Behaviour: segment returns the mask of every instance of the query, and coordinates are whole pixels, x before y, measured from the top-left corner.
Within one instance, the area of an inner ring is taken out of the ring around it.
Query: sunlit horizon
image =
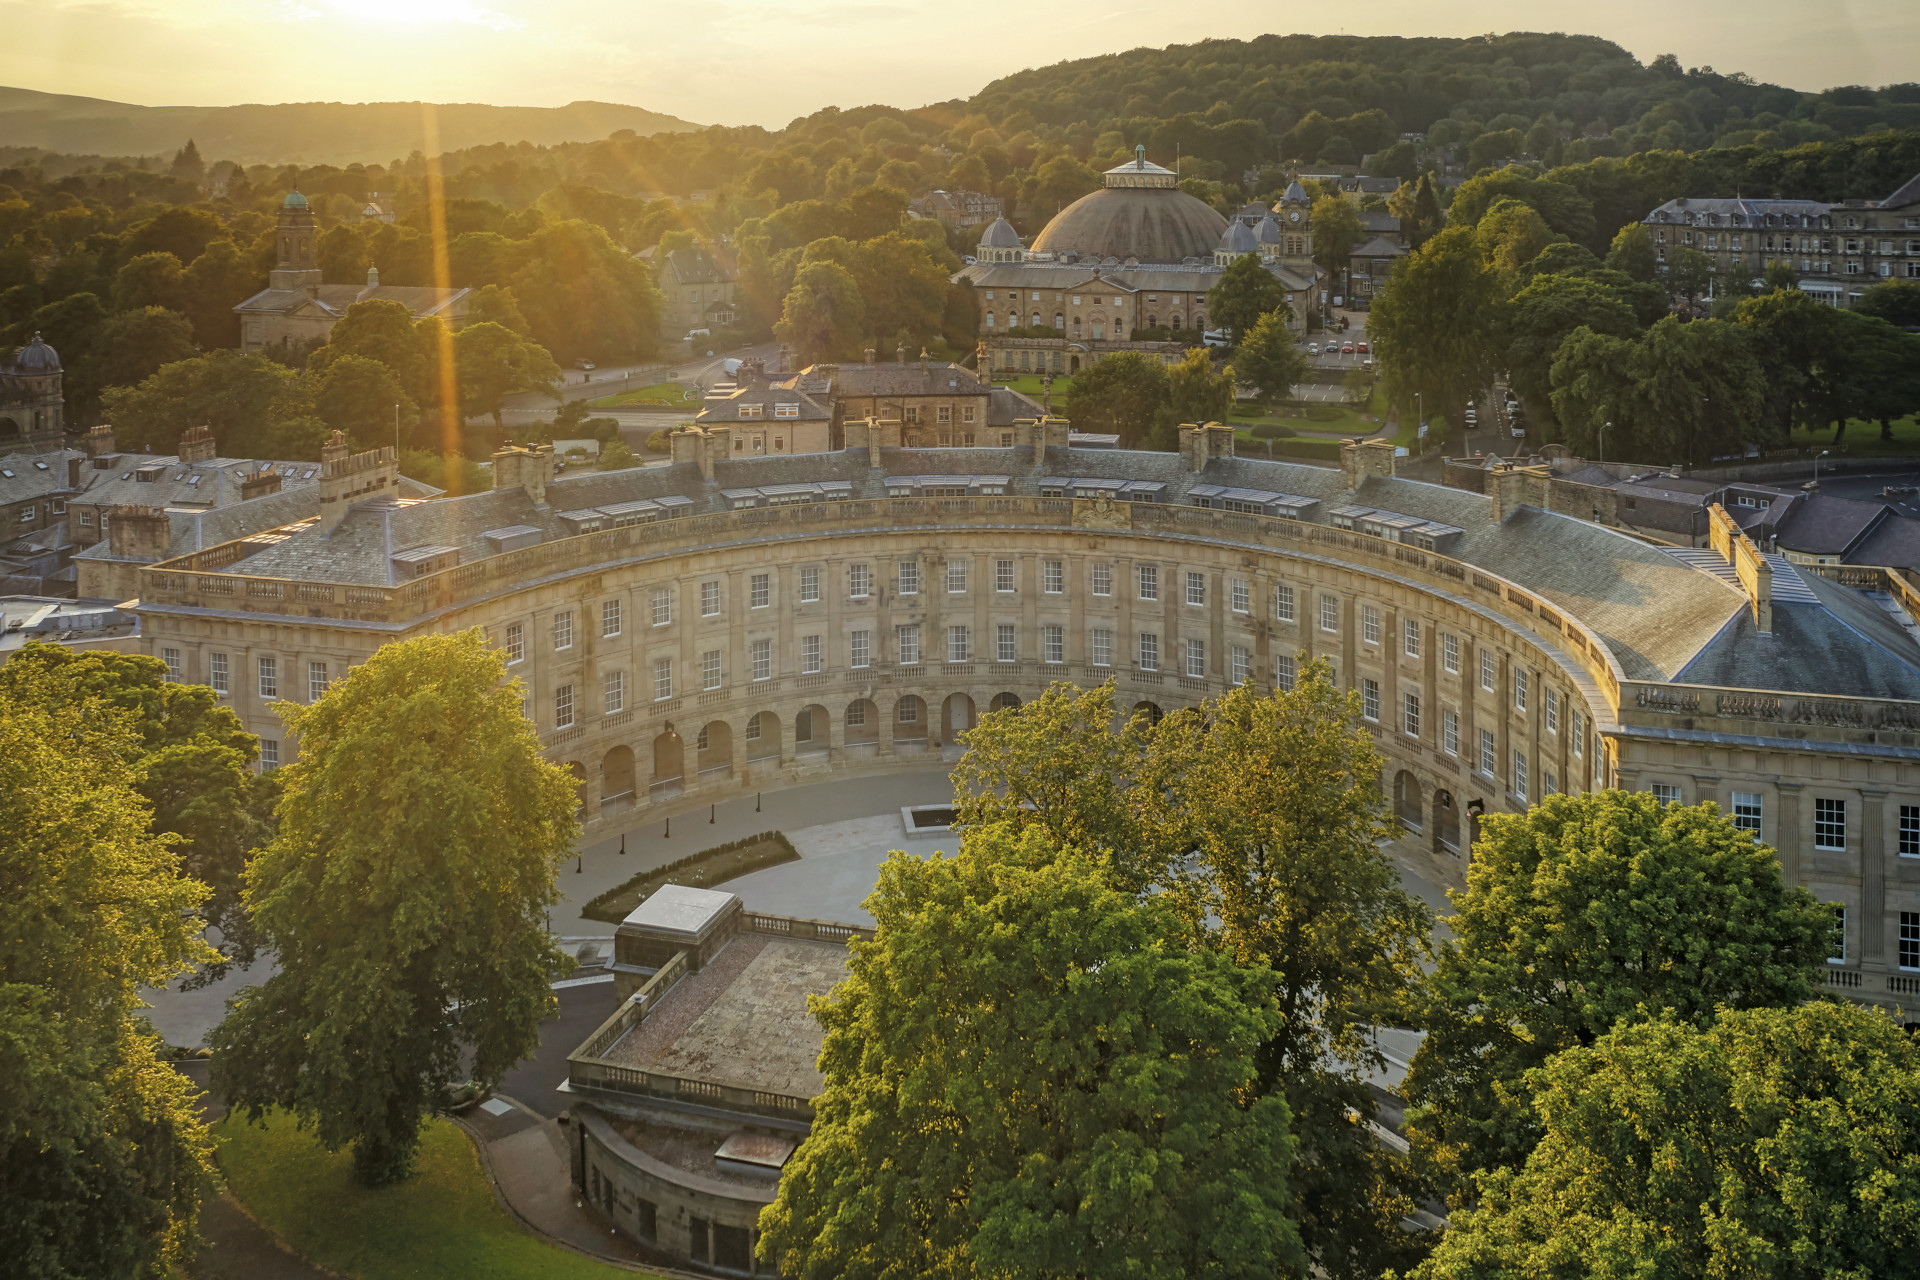
[[[1133,48],[1299,31],[1297,9],[1207,0],[1171,11],[1120,7],[1034,32],[1031,9],[1002,0],[985,0],[961,11],[919,0],[878,3],[716,4],[659,12],[593,0],[345,0],[211,0],[185,7],[148,0],[0,0],[0,24],[11,36],[0,56],[0,85],[135,104],[212,107],[253,103],[422,101],[547,108],[585,99],[634,106],[704,124],[780,126],[819,109],[880,103],[910,108],[972,95],[992,80],[1027,68]],[[1776,0],[1672,8],[1642,0],[1601,8],[1559,0],[1523,8],[1480,0],[1441,11],[1404,0],[1387,0],[1338,24],[1311,24],[1305,34],[1464,36],[1511,30],[1568,31],[1611,39],[1644,62],[1661,53],[1803,90],[1912,79],[1910,50],[1920,46],[1920,8],[1874,12],[1871,28],[1852,22],[1848,4],[1810,31],[1805,7]]]

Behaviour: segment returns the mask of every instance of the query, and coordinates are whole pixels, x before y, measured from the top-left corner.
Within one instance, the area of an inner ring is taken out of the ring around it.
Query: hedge
[[[594,897],[581,910],[582,917],[616,924],[625,916],[612,914],[608,909],[609,905],[630,892],[635,892],[649,881],[657,880],[663,883],[674,874],[721,855],[762,843],[773,843],[784,855],[763,865],[769,866],[798,859],[799,855],[784,833],[774,830],[746,837],[696,852],[659,867],[644,871]]]

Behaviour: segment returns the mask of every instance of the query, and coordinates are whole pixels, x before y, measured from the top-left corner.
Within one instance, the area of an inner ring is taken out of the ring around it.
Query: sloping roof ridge
[[[1856,625],[1844,612],[1833,607],[1825,592],[1848,592],[1854,589],[1829,581],[1817,574],[1801,574],[1801,579],[1820,603],[1811,606],[1801,603],[1774,601],[1775,607],[1794,608],[1819,608],[1850,632],[1858,636],[1874,648],[1898,662],[1916,675],[1920,677],[1920,650],[1912,654],[1901,654],[1890,648],[1879,639]],[[1874,610],[1878,612],[1877,606],[1863,605]],[[1891,619],[1887,619],[1888,626],[1893,626]]]

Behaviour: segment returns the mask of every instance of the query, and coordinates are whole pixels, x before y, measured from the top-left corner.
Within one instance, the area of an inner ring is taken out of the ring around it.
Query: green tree
[[[1257,1052],[1258,1095],[1281,1094],[1295,1117],[1300,1153],[1288,1175],[1303,1242],[1317,1266],[1340,1279],[1376,1276],[1415,1247],[1394,1225],[1411,1206],[1402,1192],[1410,1174],[1373,1141],[1365,1124],[1376,1109],[1366,1080],[1382,1063],[1369,1030],[1376,1023],[1404,1024],[1415,1002],[1430,917],[1404,890],[1378,842],[1386,830],[1376,783],[1382,764],[1369,735],[1357,727],[1358,695],[1338,693],[1324,662],[1307,664],[1293,692],[1262,696],[1247,684],[1193,712],[1170,715],[1155,725],[1139,713],[1120,736],[1113,733],[1112,685],[1087,693],[1061,685],[1015,711],[988,717],[967,736],[968,755],[956,778],[962,813],[1069,835],[1092,853],[1116,886],[1177,908],[1196,936],[1243,967],[1276,972],[1282,1023]]]
[[[189,138],[173,159],[169,170],[171,177],[191,184],[197,188],[205,184],[206,166],[193,139]]]
[[[231,350],[219,350],[166,365],[134,386],[108,388],[101,398],[123,448],[140,447],[156,453],[176,453],[178,437],[192,426],[209,425],[226,456],[273,457],[268,448],[280,423],[306,411],[296,373],[264,357]]]
[[[1485,269],[1470,228],[1453,225],[1435,235],[1421,249],[1403,259],[1374,302],[1367,326],[1377,360],[1404,404],[1420,391],[1429,414],[1454,420],[1467,403],[1490,387],[1501,354],[1500,289],[1498,278]]]
[[[602,448],[595,466],[595,471],[607,471],[633,468],[643,465],[623,440],[616,440]]]
[[[1499,274],[1509,289],[1518,288],[1522,271],[1543,252],[1556,237],[1534,207],[1518,199],[1501,196],[1486,212],[1475,227],[1475,244],[1489,269]]]
[[[949,291],[951,267],[936,255],[946,255],[944,250],[934,251],[926,243],[897,231],[856,245],[850,268],[861,293],[866,332],[883,339],[905,331],[923,345],[938,337]]]
[[[497,430],[504,430],[501,409],[506,396],[526,392],[541,392],[557,398],[562,373],[545,347],[493,322],[468,323],[453,334],[453,342],[461,412],[464,417],[490,414]]]
[[[1609,792],[1550,796],[1525,815],[1487,815],[1462,892],[1451,895],[1456,909],[1434,973],[1429,1031],[1408,1075],[1409,1135],[1437,1184],[1462,1192],[1475,1174],[1522,1163],[1540,1136],[1539,1120],[1529,1102],[1527,1073],[1564,1049],[1593,1043],[1618,1024],[1664,1012],[1703,1026],[1721,1009],[1795,1005],[1814,995],[1815,968],[1827,953],[1833,916],[1804,890],[1785,885],[1775,852],[1736,826],[1713,805],[1663,806],[1648,793]]]
[[[1920,1048],[1886,1012],[1843,1003],[1817,1002],[1794,1008],[1732,1011],[1704,1029],[1673,1017],[1630,1024],[1552,1057],[1538,1074],[1535,1096],[1543,1137],[1523,1167],[1490,1174],[1479,1204],[1456,1213],[1436,1252],[1414,1275],[1419,1280],[1522,1276],[1551,1280],[1624,1280],[1628,1277],[1771,1275],[1840,1279],[1914,1276],[1920,1227]]]
[[[1295,318],[1284,284],[1252,253],[1234,259],[1207,294],[1208,314],[1215,326],[1226,330],[1236,349],[1262,317],[1277,311],[1290,321]]]
[[[1566,336],[1585,325],[1590,331],[1620,338],[1637,337],[1639,328],[1632,310],[1611,289],[1587,278],[1566,275],[1541,275],[1513,297],[1505,313],[1509,386],[1537,416],[1551,420],[1551,373],[1553,360]]]
[[[503,286],[490,284],[475,291],[470,300],[468,318],[470,322],[486,321],[499,324],[526,338],[532,338],[532,329],[511,290]]]
[[[1088,166],[1070,155],[1061,155],[1049,160],[1036,171],[1037,184],[1035,194],[1039,202],[1056,213],[1067,205],[1101,187],[1103,178]]]
[[[1081,431],[1118,432],[1122,448],[1136,448],[1147,440],[1154,424],[1162,419],[1168,407],[1169,385],[1167,368],[1157,356],[1149,357],[1133,350],[1111,353],[1075,376],[1068,392],[1064,414]]]
[[[178,874],[178,858],[169,840],[150,831],[148,805],[134,790],[138,736],[114,711],[90,704],[52,705],[14,680],[0,690],[0,861],[7,891],[0,895],[0,1137],[0,1253],[9,1274],[35,1280],[168,1274],[194,1257],[199,1201],[213,1179],[212,1149],[191,1083],[160,1059],[162,1045],[140,1014],[140,989],[162,985],[211,955],[195,936],[196,910],[207,889]]]
[[[181,264],[191,264],[210,246],[228,237],[229,231],[218,216],[204,209],[185,205],[164,207],[157,213],[130,226],[120,240],[120,260],[125,261],[154,252],[170,253]]]
[[[204,349],[238,346],[240,341],[239,318],[232,309],[267,286],[267,271],[247,259],[230,239],[212,241],[187,267],[181,282],[181,308],[192,323],[195,341]]]
[[[180,310],[184,299],[183,269],[179,260],[168,252],[155,252],[138,256],[126,262],[115,275],[113,290],[113,303],[115,310],[122,311],[151,307],[161,307]]]
[[[139,383],[164,366],[194,356],[193,330],[188,320],[178,312],[155,306],[119,312],[103,323],[86,361],[85,379],[95,387],[130,386]]]
[[[1706,294],[1712,283],[1714,275],[1713,262],[1704,252],[1687,247],[1679,247],[1674,250],[1667,263],[1663,281],[1669,292],[1682,298],[1690,305]]]
[[[351,1143],[355,1177],[368,1186],[392,1182],[409,1173],[422,1117],[444,1109],[463,1078],[489,1086],[537,1046],[539,1022],[555,1008],[549,975],[570,965],[545,928],[544,914],[558,898],[553,875],[578,835],[572,777],[543,758],[534,730],[521,711],[522,686],[505,678],[505,657],[476,630],[385,645],[310,705],[278,704],[302,752],[285,770],[280,831],[248,870],[246,896],[254,921],[275,952],[280,968],[265,984],[242,991],[208,1041],[215,1050],[215,1088],[256,1120],[268,1106],[291,1110],[333,1151]]]
[[[314,413],[329,429],[343,431],[356,448],[367,449],[392,442],[400,430],[411,431],[419,412],[390,367],[369,357],[349,355],[331,361],[317,379],[312,394]]]
[[[1357,206],[1340,195],[1321,195],[1313,201],[1310,214],[1314,262],[1346,283],[1351,268],[1351,252],[1368,237],[1362,226]],[[1343,285],[1341,293],[1350,293],[1350,285]]]
[[[1293,386],[1303,380],[1307,372],[1307,360],[1295,342],[1294,334],[1281,313],[1273,312],[1261,317],[1247,333],[1236,349],[1233,367],[1239,379],[1252,386],[1270,408],[1274,401],[1288,397]]]
[[[785,298],[780,319],[774,327],[777,336],[792,347],[802,364],[856,357],[865,324],[865,308],[857,282],[851,272],[836,262],[817,260],[801,265]]]
[[[307,360],[308,373],[323,375],[332,361],[350,355],[379,361],[392,370],[402,388],[420,404],[439,398],[429,370],[436,361],[409,307],[391,299],[377,299],[352,303],[332,329],[325,344],[314,351]]]
[[[1167,903],[1110,887],[1097,860],[1030,827],[1021,837],[999,825],[968,831],[959,856],[926,860],[890,854],[868,905],[878,923],[875,941],[854,946],[848,979],[812,1008],[827,1031],[820,1064],[826,1079],[812,1132],[783,1175],[776,1202],[763,1214],[760,1257],[794,1278],[1015,1274],[1099,1277],[1265,1277],[1302,1268],[1298,1238],[1287,1216],[1288,1114],[1280,1098],[1243,1099],[1256,1074],[1255,1052],[1278,1028],[1271,973],[1185,942],[1186,929]]]
[[[231,963],[246,967],[255,957],[256,940],[241,901],[241,882],[248,858],[269,835],[279,780],[272,774],[253,774],[259,742],[208,686],[173,682],[164,664],[153,657],[102,651],[78,652],[59,645],[33,642],[0,670],[0,699],[14,705],[37,704],[50,711],[77,710],[111,716],[131,733],[128,780],[150,807],[152,832],[171,842],[182,873],[211,890],[198,907],[199,919],[219,938],[217,955],[202,953],[208,964],[187,985],[200,985],[223,976]]]
[[[1228,364],[1215,369],[1209,352],[1204,346],[1188,349],[1181,362],[1167,369],[1167,409],[1166,422],[1172,424],[1226,421],[1235,403],[1236,390],[1234,369]],[[1177,438],[1168,447],[1177,446]]]
[[[605,362],[649,356],[656,350],[665,300],[654,285],[647,265],[624,250],[601,227],[580,219],[547,223],[526,241],[526,260],[509,282],[531,329],[533,338],[558,360],[570,363],[582,358]]]
[[[1891,280],[1868,287],[1854,307],[1856,314],[1876,317],[1900,328],[1920,328],[1920,281],[1908,280]]]

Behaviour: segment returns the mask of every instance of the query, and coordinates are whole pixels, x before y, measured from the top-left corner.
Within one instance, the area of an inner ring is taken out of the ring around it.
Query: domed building
[[[63,371],[58,353],[36,333],[31,341],[0,360],[0,453],[59,447],[64,433]]]
[[[980,317],[981,368],[999,377],[1038,372],[1072,374],[1117,350],[1136,350],[1177,364],[1187,349],[1189,330],[1207,328],[1207,294],[1234,259],[1254,253],[1286,287],[1299,325],[1326,301],[1313,263],[1306,194],[1290,188],[1280,210],[1256,220],[1229,218],[1180,188],[1178,173],[1147,160],[1144,146],[1136,146],[1134,159],[1106,171],[1101,188],[1066,206],[1026,246],[1006,218],[996,219],[983,235],[973,261],[954,277],[974,285]],[[1034,336],[1033,331],[1049,329],[1056,337]]]

